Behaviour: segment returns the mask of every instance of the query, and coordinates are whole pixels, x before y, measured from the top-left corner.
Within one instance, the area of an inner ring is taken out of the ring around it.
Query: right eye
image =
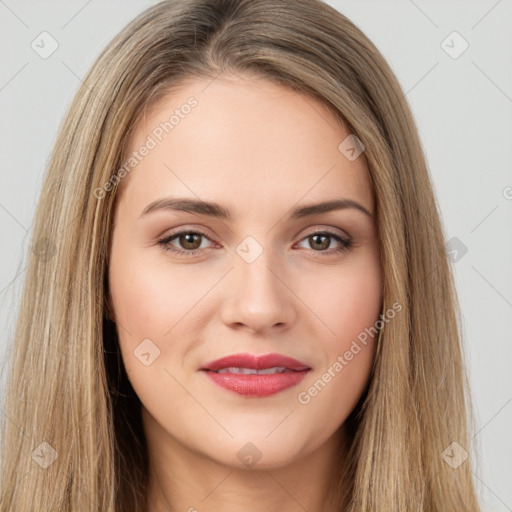
[[[205,248],[201,248],[200,238],[203,237],[210,240],[205,233],[197,231],[185,230],[174,233],[159,240],[158,244],[162,246],[164,250],[174,252],[172,253],[189,256],[195,254]],[[172,243],[175,239],[183,248],[178,248]],[[197,243],[199,239],[199,246]]]

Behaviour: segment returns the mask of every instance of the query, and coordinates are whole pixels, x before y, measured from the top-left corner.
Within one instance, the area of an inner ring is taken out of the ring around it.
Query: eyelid
[[[351,240],[352,237],[346,232],[342,229],[325,225],[319,224],[312,228],[312,232],[306,231],[306,234],[302,235],[301,240],[306,237],[315,234],[319,232],[326,232],[335,235],[339,236],[347,240]],[[302,231],[299,232],[294,238],[298,237]]]
[[[164,234],[157,237],[157,241],[167,239],[176,235],[187,233],[195,233],[200,234],[209,240],[213,241],[214,235],[210,234],[210,230],[202,225],[197,227],[193,225],[184,225],[164,232]]]

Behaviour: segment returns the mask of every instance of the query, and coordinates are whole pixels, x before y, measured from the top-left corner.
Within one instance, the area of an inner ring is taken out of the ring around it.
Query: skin
[[[123,361],[132,386],[140,398],[151,466],[148,511],[257,511],[336,510],[330,501],[333,475],[341,468],[348,441],[343,424],[366,388],[377,341],[373,339],[306,404],[300,403],[297,396],[312,386],[350,347],[355,337],[378,320],[382,305],[382,278],[374,219],[353,207],[294,220],[287,217],[293,207],[340,198],[355,200],[373,214],[374,200],[364,153],[351,162],[337,147],[349,135],[322,103],[264,79],[225,75],[214,80],[193,78],[155,104],[138,124],[129,144],[128,154],[140,147],[153,130],[193,95],[199,103],[123,180],[116,199],[109,279],[109,305],[112,319],[116,322]],[[199,368],[209,361],[240,352],[255,354],[276,352],[298,359],[313,368],[299,385],[264,398],[244,397],[213,384]],[[140,216],[148,203],[171,196],[214,201],[232,211],[232,220],[162,209]],[[199,248],[197,255],[189,256],[168,252],[157,241],[179,230],[202,231],[206,237],[175,238],[168,246],[185,251]],[[249,235],[261,246],[262,254],[249,264],[236,250]],[[236,454],[250,442],[257,448],[262,458],[248,468]],[[145,338],[151,340],[149,352],[160,354],[147,366],[133,353]],[[311,237],[313,233],[327,229],[353,241],[353,246],[337,253],[333,251],[343,245],[332,237]]]

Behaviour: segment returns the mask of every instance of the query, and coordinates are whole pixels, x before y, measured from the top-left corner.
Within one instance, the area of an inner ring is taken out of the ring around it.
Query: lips
[[[238,354],[225,357],[208,363],[199,369],[204,370],[217,371],[231,368],[244,369],[262,370],[274,368],[282,368],[286,371],[297,371],[310,370],[309,366],[295,359],[276,353],[272,353],[264,355]]]
[[[211,362],[200,368],[211,381],[218,386],[233,393],[247,397],[263,398],[280,392],[297,385],[302,381],[311,368],[298,360],[272,352],[272,354],[257,356],[246,354],[239,354],[225,357]]]

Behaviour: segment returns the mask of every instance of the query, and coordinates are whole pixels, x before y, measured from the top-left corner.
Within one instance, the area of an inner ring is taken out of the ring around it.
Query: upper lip
[[[232,367],[239,368],[255,369],[258,370],[276,367],[283,367],[290,370],[297,371],[312,369],[309,366],[295,359],[277,353],[273,353],[262,355],[254,355],[243,353],[241,354],[236,354],[224,357],[210,362],[201,367],[200,370],[205,370],[218,371],[218,370]]]

